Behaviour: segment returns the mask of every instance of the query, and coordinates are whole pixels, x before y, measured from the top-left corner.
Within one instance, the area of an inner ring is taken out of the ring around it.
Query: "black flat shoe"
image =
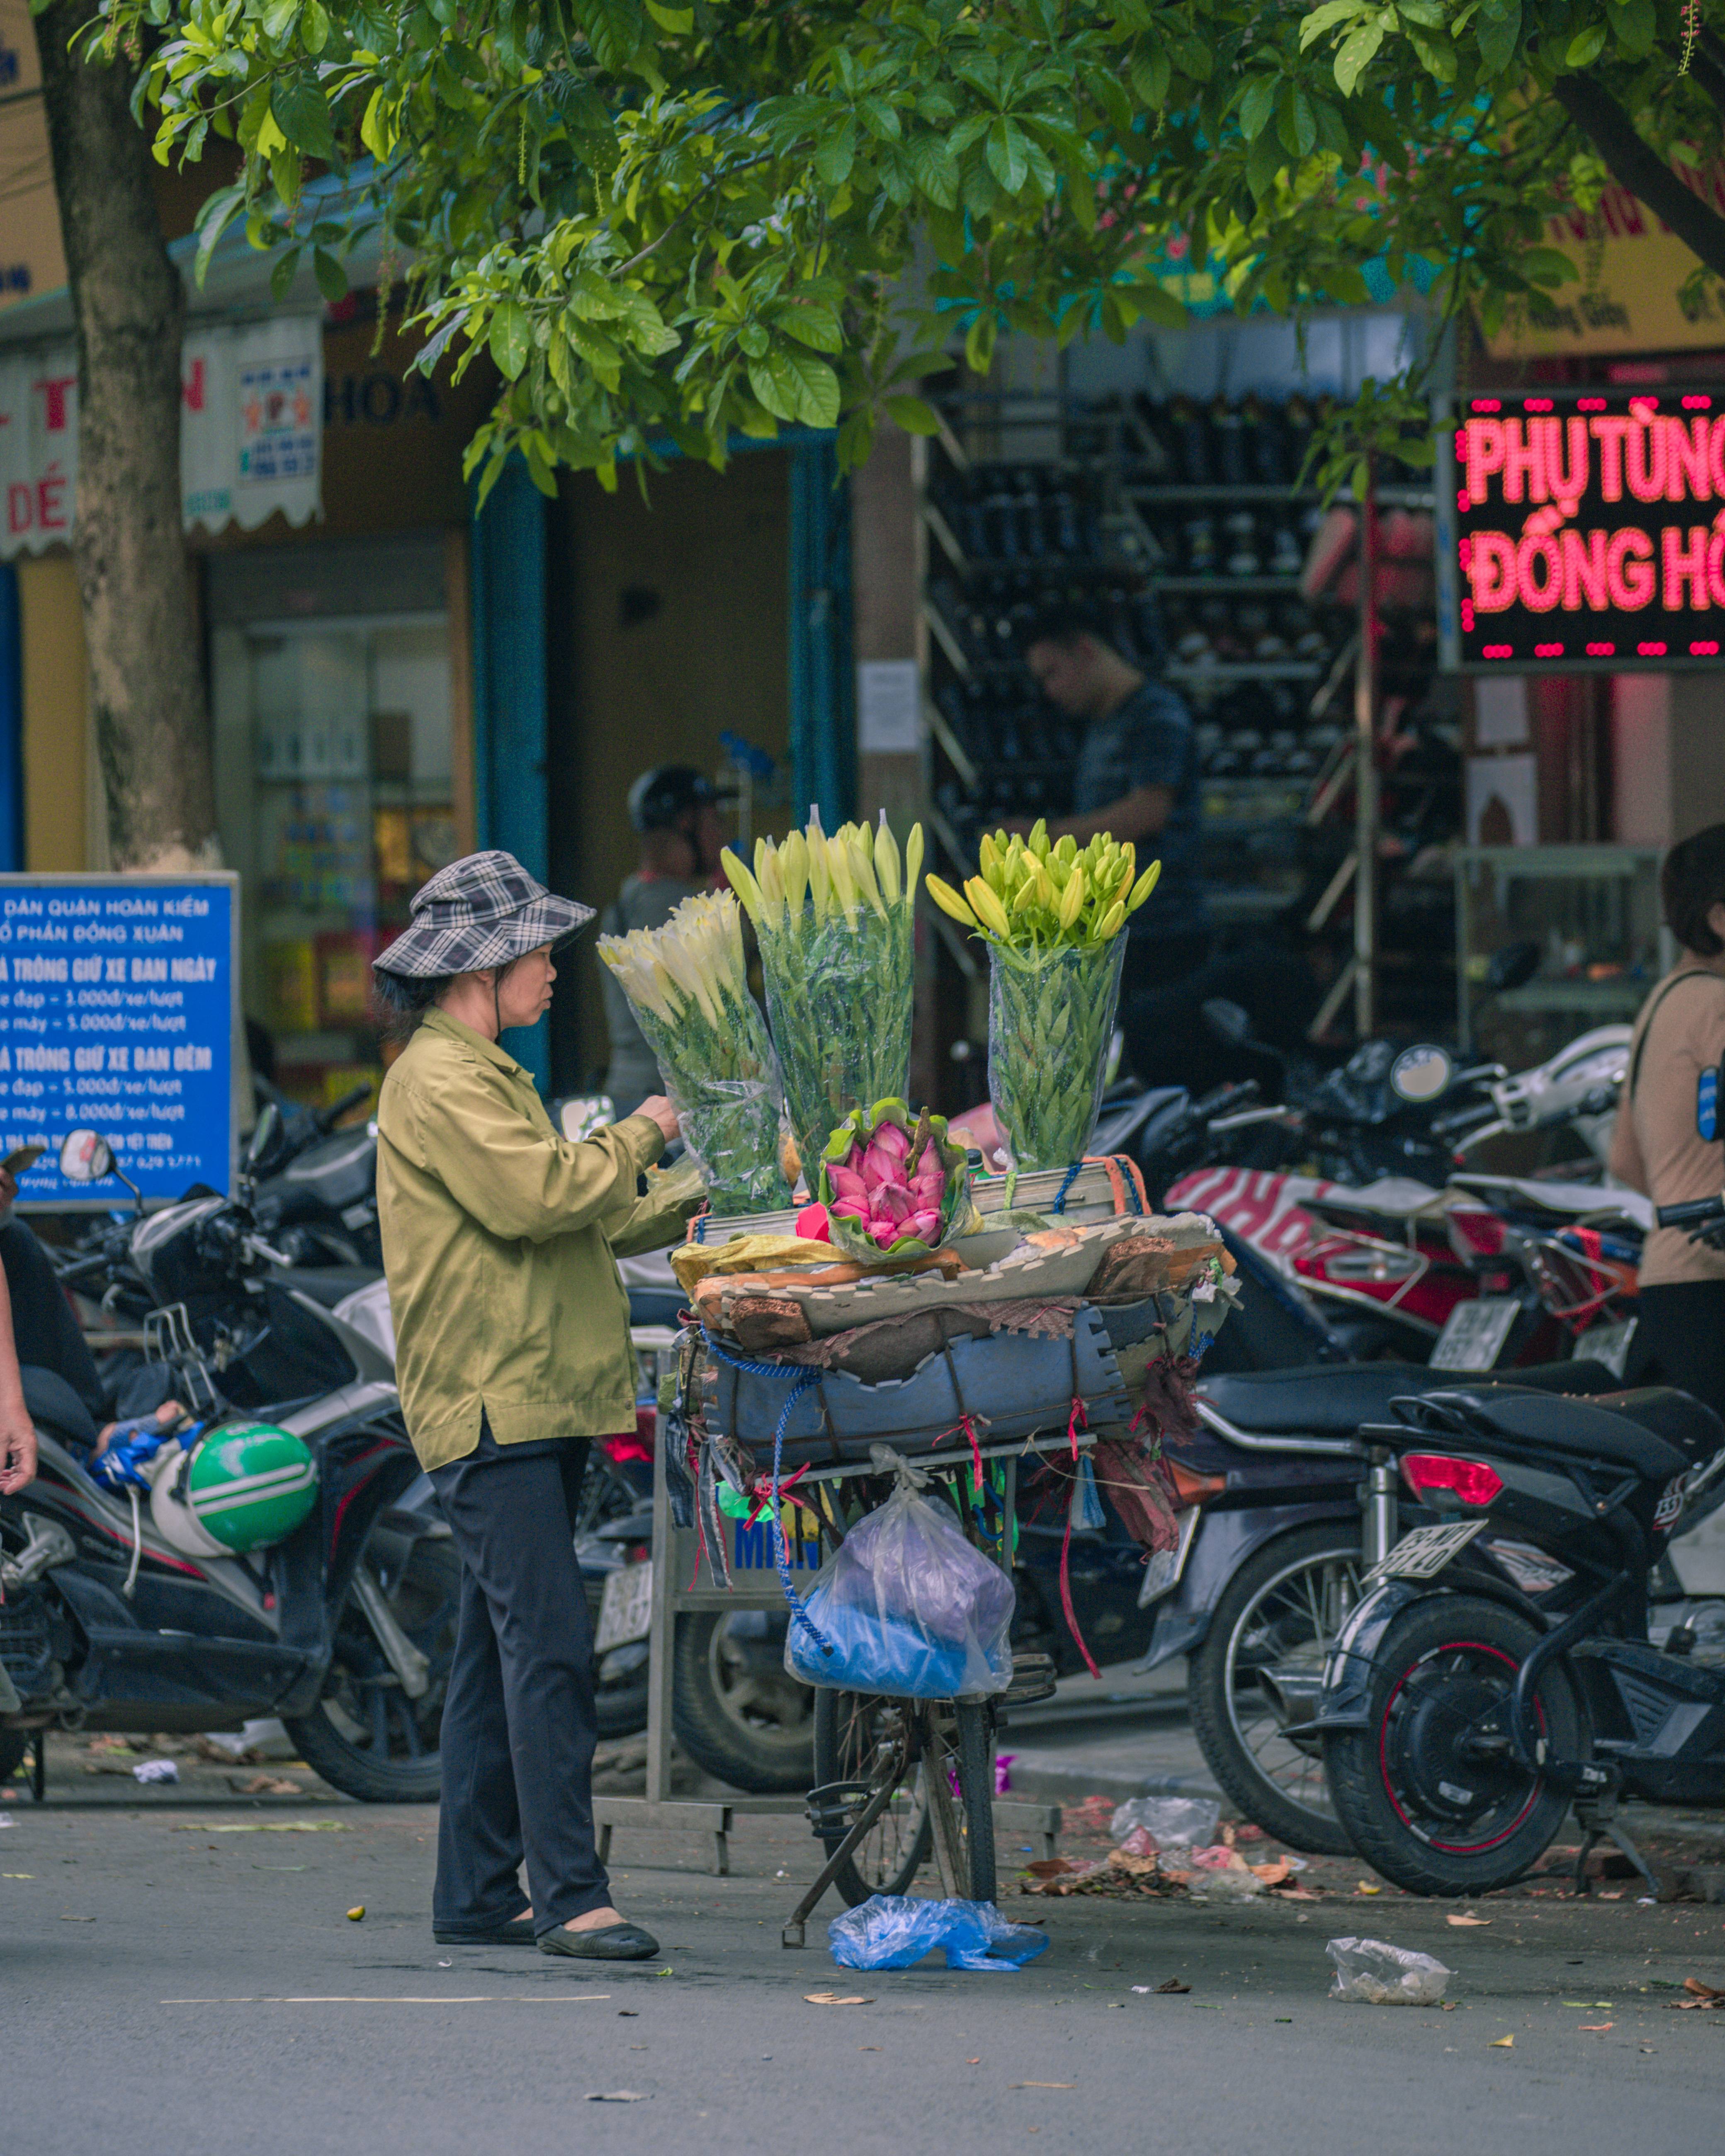
[[[510,1920],[500,1927],[484,1932],[469,1933],[434,1929],[434,1941],[440,1944],[481,1946],[511,1944],[531,1945],[536,1938],[531,1918]]]
[[[562,1926],[539,1936],[537,1943],[541,1951],[551,1954],[602,1960],[631,1961],[655,1958],[660,1951],[657,1940],[634,1924],[624,1922],[583,1932],[572,1932]]]

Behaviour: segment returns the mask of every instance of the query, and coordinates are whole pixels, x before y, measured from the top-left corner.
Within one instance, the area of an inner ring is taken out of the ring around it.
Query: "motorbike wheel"
[[[1507,1887],[1523,1876],[1562,1829],[1571,1800],[1519,1764],[1505,1746],[1507,1709],[1518,1669],[1540,1635],[1515,1614],[1483,1598],[1445,1594],[1416,1604],[1392,1625],[1374,1658],[1366,1729],[1331,1733],[1324,1744],[1336,1809],[1359,1855],[1384,1876],[1412,1893],[1472,1897]],[[1576,1758],[1581,1742],[1582,1714],[1568,1676],[1554,1666],[1543,1678],[1534,1697],[1540,1727],[1560,1757]]]
[[[813,1784],[816,1788],[842,1783],[878,1788],[877,1775],[890,1774],[898,1782],[904,1763],[905,1720],[918,1711],[911,1701],[823,1689],[814,1694]],[[848,1907],[859,1907],[874,1894],[903,1896],[932,1853],[932,1829],[918,1763],[911,1766],[879,1820],[834,1876],[834,1887]],[[827,1856],[836,1853],[843,1835],[824,1838]]]
[[[407,1698],[356,1598],[350,1594],[337,1618],[335,1645],[321,1698],[309,1715],[284,1723],[306,1763],[345,1794],[371,1802],[434,1802],[441,1793],[440,1722],[458,1623],[460,1564],[453,1541],[427,1538],[413,1542],[402,1572],[380,1583],[397,1621],[430,1663],[429,1687],[417,1700]],[[369,1539],[357,1562],[368,1563]]]
[[[1325,1652],[1344,1618],[1361,1596],[1358,1531],[1337,1522],[1301,1529],[1272,1538],[1242,1564],[1217,1604],[1208,1633],[1189,1665],[1189,1704],[1194,1732],[1217,1782],[1247,1817],[1291,1847],[1313,1854],[1348,1856],[1353,1847],[1332,1802],[1317,1738],[1298,1737],[1299,1722],[1314,1712]]]
[[[785,1619],[764,1611],[691,1614],[678,1620],[674,1663],[675,1732],[680,1747],[696,1764],[728,1785],[754,1795],[805,1792],[814,1784],[814,1693],[785,1672],[783,1660]]]

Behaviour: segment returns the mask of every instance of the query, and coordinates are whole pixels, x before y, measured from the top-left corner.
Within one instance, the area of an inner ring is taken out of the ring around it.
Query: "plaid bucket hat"
[[[463,857],[435,873],[416,893],[411,903],[411,925],[373,961],[373,970],[413,978],[438,978],[501,966],[546,944],[557,945],[576,933],[594,917],[593,908],[551,893],[508,852],[490,850]]]

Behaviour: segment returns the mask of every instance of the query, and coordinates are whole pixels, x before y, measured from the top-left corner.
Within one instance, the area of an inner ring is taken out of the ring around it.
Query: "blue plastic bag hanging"
[[[1010,1626],[1016,1598],[1009,1576],[968,1542],[947,1507],[916,1493],[927,1479],[895,1460],[901,1479],[886,1504],[857,1524],[819,1572],[802,1606],[793,1606],[786,1642],[785,1666],[791,1676],[815,1686],[929,1699],[990,1695],[1004,1691],[1011,1681]]]
[[[1106,1513],[1096,1485],[1092,1459],[1087,1452],[1081,1455],[1075,1471],[1069,1507],[1069,1521],[1073,1532],[1100,1530],[1106,1526]]]
[[[831,1921],[828,1930],[834,1960],[841,1966],[862,1969],[906,1969],[937,1948],[944,1949],[947,1969],[983,1972],[1012,1972],[1046,1948],[1049,1938],[1037,1928],[1015,1926],[1004,1919],[992,1903],[964,1900],[929,1900],[877,1894]]]

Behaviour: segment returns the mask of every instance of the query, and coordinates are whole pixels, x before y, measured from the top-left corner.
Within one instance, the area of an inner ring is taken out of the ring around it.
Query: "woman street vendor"
[[[590,1438],[634,1426],[636,1389],[625,1293],[613,1260],[675,1241],[701,1194],[687,1175],[656,1177],[662,1188],[642,1198],[638,1183],[678,1127],[662,1096],[580,1144],[557,1134],[529,1075],[499,1044],[505,1029],[536,1024],[550,1004],[553,949],[593,918],[591,908],[549,893],[508,853],[488,850],[457,860],[431,878],[413,900],[411,925],[374,963],[380,1000],[411,1037],[384,1079],[378,1106],[378,1205],[404,1417],[462,1558],[459,1625],[442,1722],[443,1793],[433,1913],[439,1943],[534,1943],[544,1952],[602,1959],[643,1959],[660,1951],[652,1936],[620,1917],[594,1844],[590,1776],[596,1733],[588,1614],[572,1531]]]

